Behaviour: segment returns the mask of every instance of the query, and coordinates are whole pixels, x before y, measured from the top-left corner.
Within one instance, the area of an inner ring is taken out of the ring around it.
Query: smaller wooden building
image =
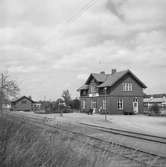
[[[31,97],[22,96],[22,97],[16,100],[11,102],[11,110],[16,111],[32,111],[35,109],[33,108],[38,109],[40,108],[39,103],[36,102],[31,99]]]

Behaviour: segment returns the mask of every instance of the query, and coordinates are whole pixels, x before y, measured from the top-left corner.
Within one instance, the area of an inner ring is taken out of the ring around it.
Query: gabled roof
[[[103,82],[107,79],[108,75],[109,74],[99,73],[92,73],[92,76],[99,82]]]
[[[110,87],[114,85],[116,83],[123,77],[127,74],[131,74],[134,79],[144,88],[146,88],[146,85],[141,81],[129,70],[124,70],[126,71],[115,72],[114,74],[110,74],[108,78],[107,76],[107,80],[103,83],[98,86],[99,87]]]
[[[110,74],[100,73],[91,73],[87,80],[85,84],[87,84],[91,78],[92,77],[98,82],[102,82],[106,81],[106,80],[109,75]]]
[[[88,84],[92,77],[93,78],[96,80],[96,81],[100,83],[101,84],[97,87],[111,87],[115,84],[126,75],[129,74],[133,77],[136,82],[143,88],[147,88],[147,86],[140,80],[129,70],[125,70],[125,71],[116,72],[112,74],[98,73],[91,73],[84,85],[79,88],[78,91],[80,90],[84,90],[88,89],[89,85],[88,87]]]
[[[18,99],[14,101],[11,102],[14,103],[15,103],[25,98],[33,103],[35,102],[32,100],[32,99],[25,96],[23,96]]]
[[[126,71],[122,71],[120,72],[116,72],[116,73],[112,75],[110,74],[106,81],[102,84],[97,87],[106,87],[111,86],[116,82],[123,76],[126,74]]]
[[[78,89],[76,90],[78,91],[83,90],[87,90],[89,86],[85,84],[83,85]]]

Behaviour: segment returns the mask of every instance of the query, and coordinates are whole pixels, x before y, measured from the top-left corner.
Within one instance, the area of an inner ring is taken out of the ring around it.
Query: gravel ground
[[[63,117],[60,116],[60,114],[36,114],[32,112],[19,112],[20,114],[29,115],[52,118],[58,120],[56,119],[63,121],[76,122],[91,123],[102,126],[107,127],[119,128],[121,129],[133,131],[137,132],[141,132],[158,136],[166,137],[166,117],[154,117],[142,115],[108,115],[107,117],[107,121],[104,120],[104,115],[95,114],[93,115],[89,115],[81,113],[71,113],[63,114]]]
[[[166,137],[166,118],[164,117],[152,117],[141,115],[128,116],[124,115],[111,115],[107,116],[107,121],[104,120],[104,115],[97,115],[99,114],[89,115],[81,113],[73,113],[63,114],[63,117],[60,116],[60,114],[36,114],[32,112],[13,112],[15,113],[27,116],[39,117],[43,117],[51,118],[51,120],[48,120],[53,124],[57,122],[57,121],[61,122],[65,122],[73,124],[85,123],[106,127],[110,127],[123,129],[132,131],[139,132],[156,135],[157,136],[162,136]],[[138,139],[129,138],[124,136],[119,137],[119,136],[106,133],[101,132],[95,134],[96,137],[100,137],[113,140],[113,141],[117,143],[121,143],[128,146],[133,146],[134,148],[138,148],[147,151],[166,156],[166,147],[164,144],[154,143],[150,143],[147,141],[141,141]]]

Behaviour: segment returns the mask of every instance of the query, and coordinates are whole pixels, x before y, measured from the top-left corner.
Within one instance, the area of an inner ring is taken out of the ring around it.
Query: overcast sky
[[[119,70],[131,69],[148,87],[145,92],[148,93],[166,93],[166,0],[101,0],[68,0],[0,0],[0,72],[4,71],[8,71],[11,77],[16,79],[21,89],[21,95],[30,95],[35,99],[43,99],[45,95],[47,99],[55,99],[60,96],[64,89],[69,89],[73,97],[79,95],[76,91],[84,82],[89,73],[104,71],[110,73],[112,68]]]

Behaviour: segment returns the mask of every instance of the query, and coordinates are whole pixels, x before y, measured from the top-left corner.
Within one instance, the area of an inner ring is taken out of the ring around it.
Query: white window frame
[[[123,83],[123,91],[127,91],[127,83]]]
[[[84,99],[82,102],[82,108],[85,109],[86,107],[86,103]]]
[[[127,91],[129,91],[130,87],[130,83],[127,83]]]
[[[96,92],[95,88],[96,90],[95,86],[90,86],[90,91],[91,93],[95,93]]]
[[[132,91],[133,90],[132,87],[132,83],[123,83],[122,86],[122,90],[125,91]]]
[[[132,91],[132,83],[128,83],[128,91]]]
[[[117,104],[117,109],[119,110],[123,110],[123,99],[118,99]]]

